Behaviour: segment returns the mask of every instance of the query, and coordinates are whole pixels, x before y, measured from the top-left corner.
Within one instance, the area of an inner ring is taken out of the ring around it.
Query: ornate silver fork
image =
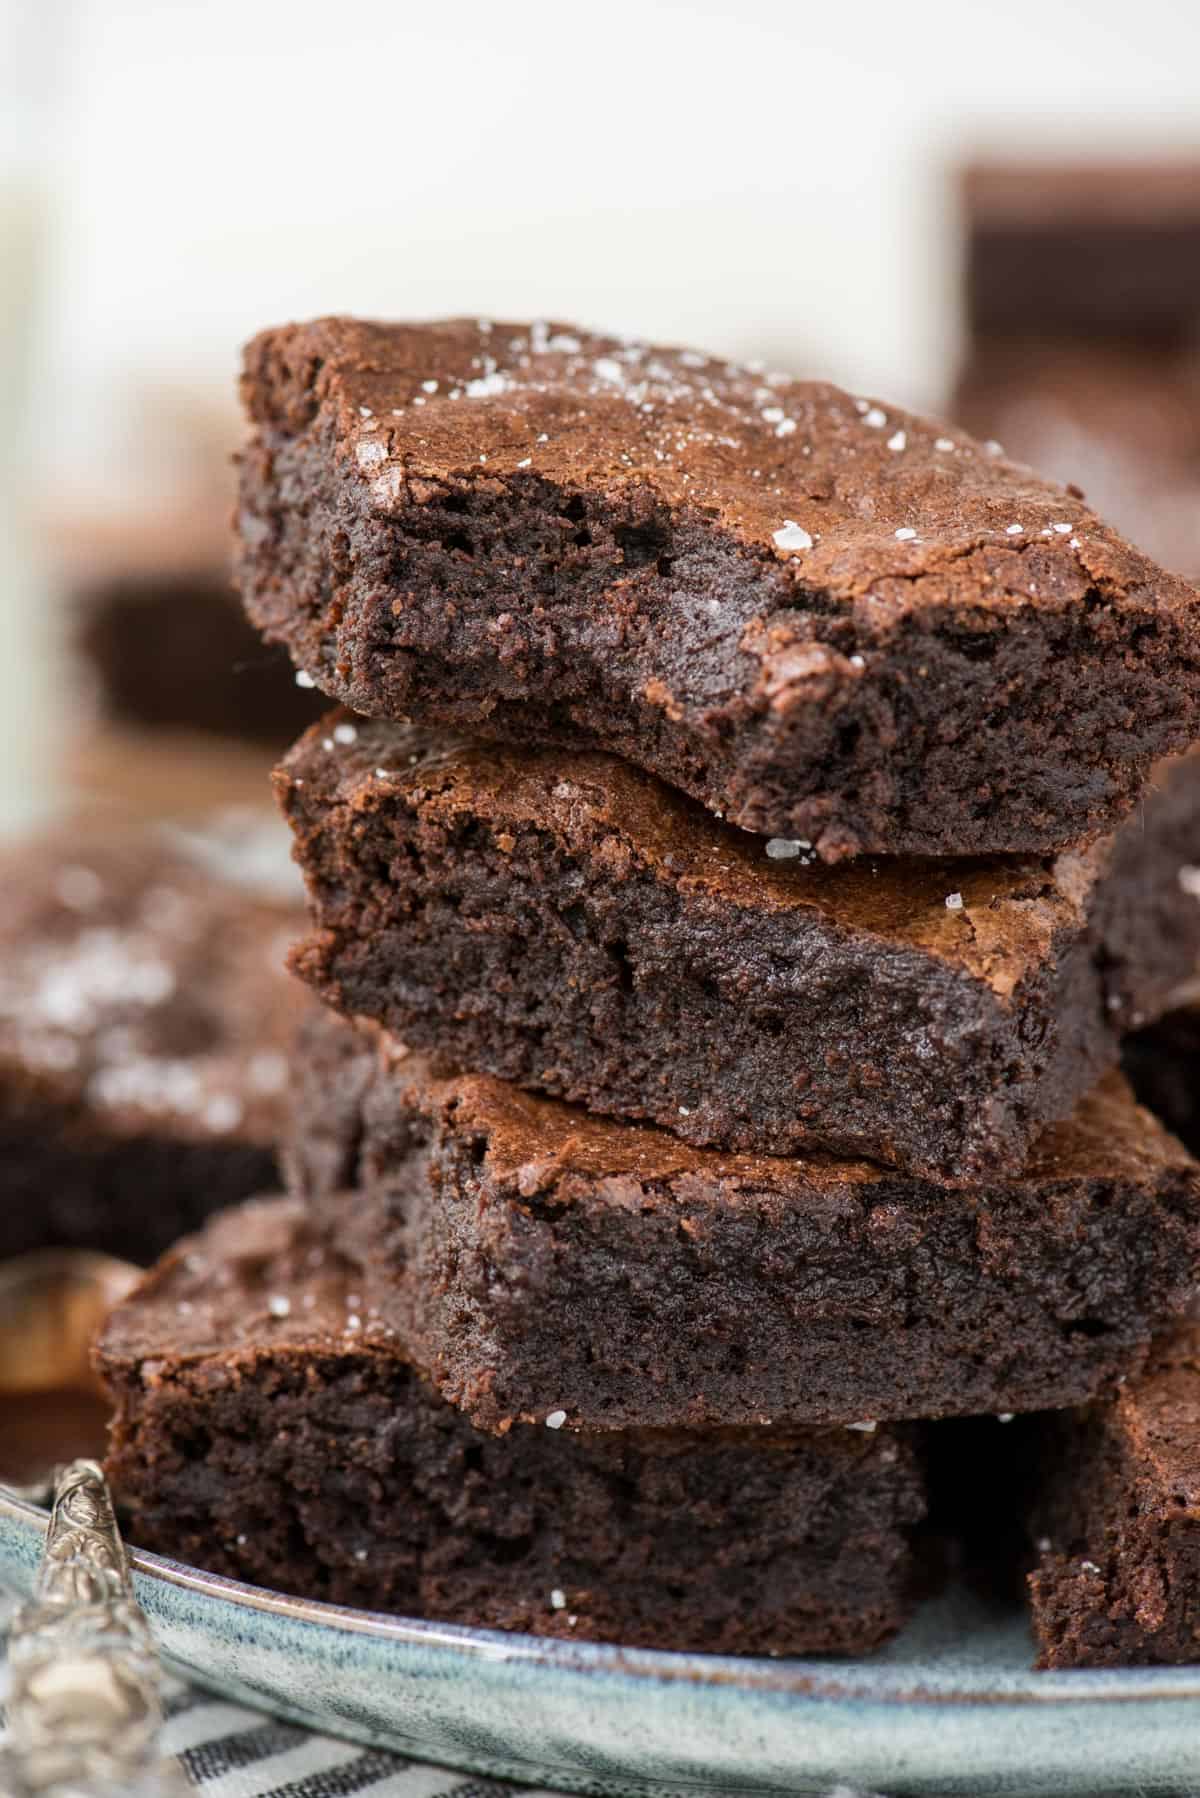
[[[159,1798],[185,1790],[179,1769],[161,1763],[157,1747],[162,1718],[160,1667],[148,1626],[134,1596],[129,1565],[106,1482],[97,1461],[79,1458],[58,1470],[50,1480],[21,1485],[22,1494],[44,1502],[52,1486],[51,1518],[33,1593],[14,1615],[9,1638],[8,1739],[0,1769],[0,1791],[15,1798]],[[104,1311],[136,1279],[139,1271],[97,1255],[75,1254],[25,1256],[0,1268],[0,1391],[27,1397],[87,1385],[89,1340]],[[21,1446],[5,1441],[0,1456]]]

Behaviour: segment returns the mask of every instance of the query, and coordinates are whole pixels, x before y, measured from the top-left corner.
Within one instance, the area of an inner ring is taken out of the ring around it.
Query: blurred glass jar
[[[56,0],[0,0],[0,459],[11,483],[13,464],[25,439],[42,273],[45,267],[51,205],[56,79],[70,8]]]

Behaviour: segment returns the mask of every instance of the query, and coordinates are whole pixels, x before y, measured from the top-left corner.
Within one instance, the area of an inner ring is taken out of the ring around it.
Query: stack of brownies
[[[230,1212],[166,1260],[112,1322],[99,1354],[119,1408],[110,1464],[141,1542],[271,1586],[445,1619],[662,1646],[788,1653],[869,1651],[897,1629],[911,1604],[932,1419],[1073,1408],[1070,1442],[1136,1428],[1143,1388],[1191,1339],[1170,1333],[1200,1276],[1200,1171],[1114,1072],[1123,1032],[1164,1012],[1200,959],[1200,758],[1182,754],[1200,735],[1200,601],[1057,489],[953,431],[830,387],[548,325],[387,326],[331,319],[265,333],[249,348],[244,388],[255,431],[242,462],[240,581],[251,619],[342,710],[301,738],[277,776],[316,924],[293,964],[326,1001],[297,1050],[286,1161],[292,1194]],[[1119,1603],[1136,1543],[1081,1580],[1070,1534],[1103,1503],[1095,1469],[1086,1494],[1058,1493],[1038,1587],[1047,1659],[1085,1640],[1079,1607]],[[1047,1422],[1042,1447],[1060,1482],[1074,1477]],[[1095,1448],[1110,1484],[1145,1471]],[[1188,1634],[1171,1612],[1156,1645]]]

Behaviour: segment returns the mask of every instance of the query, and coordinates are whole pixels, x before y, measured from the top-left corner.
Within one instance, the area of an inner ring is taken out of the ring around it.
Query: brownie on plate
[[[1041,1432],[1040,1483],[1033,1519],[1040,1562],[1030,1581],[1040,1666],[1052,1668],[1200,1661],[1200,1325],[1189,1322],[1157,1342],[1146,1368],[1115,1397],[1044,1421]]]
[[[215,1208],[243,1198],[272,1181],[287,1079],[287,1051],[306,1000],[283,963],[302,916],[295,897],[274,888],[282,869],[269,819],[234,841],[220,831],[143,831],[71,820],[34,841],[10,845],[0,860],[0,1152],[5,1176],[0,1218],[0,1256],[56,1245],[92,1247],[144,1262]]]
[[[739,1652],[866,1653],[892,1634],[908,1614],[911,1583],[910,1533],[924,1511],[923,1479],[905,1430],[626,1434],[585,1440],[551,1426],[517,1426],[502,1437],[482,1435],[420,1380],[371,1274],[349,1263],[314,1230],[302,1206],[276,1199],[230,1211],[171,1253],[108,1322],[96,1359],[116,1406],[108,1464],[134,1543],[225,1574],[310,1597],[470,1624],[647,1646]]]
[[[1200,757],[1182,758],[1117,836],[1053,858],[886,862],[867,858],[830,870],[792,842],[758,840],[720,822],[656,779],[610,756],[483,746],[397,724],[340,718],[316,727],[290,752],[277,779],[318,924],[292,964],[329,1004],[382,1023],[412,1046],[442,1049],[459,1063],[618,1117],[652,1120],[691,1142],[783,1155],[814,1146],[897,1164],[939,1182],[965,1184],[1020,1170],[1039,1126],[1064,1115],[1117,1055],[1121,1031],[1161,1010],[1200,957],[1200,907],[1189,871],[1200,859]]]
[[[298,1047],[292,1087],[294,1118],[284,1157],[289,1180],[376,1281],[377,1300],[440,1390],[483,1428],[503,1431],[516,1418],[593,1431],[635,1427],[809,1426],[1025,1410],[1080,1403],[1139,1367],[1152,1332],[1185,1309],[1200,1271],[1200,1170],[1111,1074],[1067,1123],[1049,1130],[1022,1176],[954,1192],[860,1161],[755,1157],[694,1148],[653,1127],[604,1121],[490,1078],[446,1076],[381,1033],[314,1013]]]
[[[242,460],[240,583],[252,621],[325,691],[371,716],[411,717],[528,744],[609,749],[657,774],[747,830],[809,843],[828,862],[866,851],[942,854],[1054,850],[1109,829],[1139,795],[1153,761],[1200,735],[1200,598],[1105,527],[1073,492],[1043,482],[952,429],[828,387],[671,350],[549,327],[468,321],[402,326],[329,319],[263,333],[247,349],[243,393],[256,430]]]

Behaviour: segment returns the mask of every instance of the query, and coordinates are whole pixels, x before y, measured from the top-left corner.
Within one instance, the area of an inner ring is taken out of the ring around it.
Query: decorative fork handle
[[[97,1462],[78,1459],[58,1473],[47,1538],[32,1597],[16,1612],[9,1639],[8,1749],[3,1790],[26,1796],[179,1791],[182,1780],[160,1766],[156,1744],[162,1720],[159,1663],[146,1621],[134,1597],[129,1567],[106,1482]]]

